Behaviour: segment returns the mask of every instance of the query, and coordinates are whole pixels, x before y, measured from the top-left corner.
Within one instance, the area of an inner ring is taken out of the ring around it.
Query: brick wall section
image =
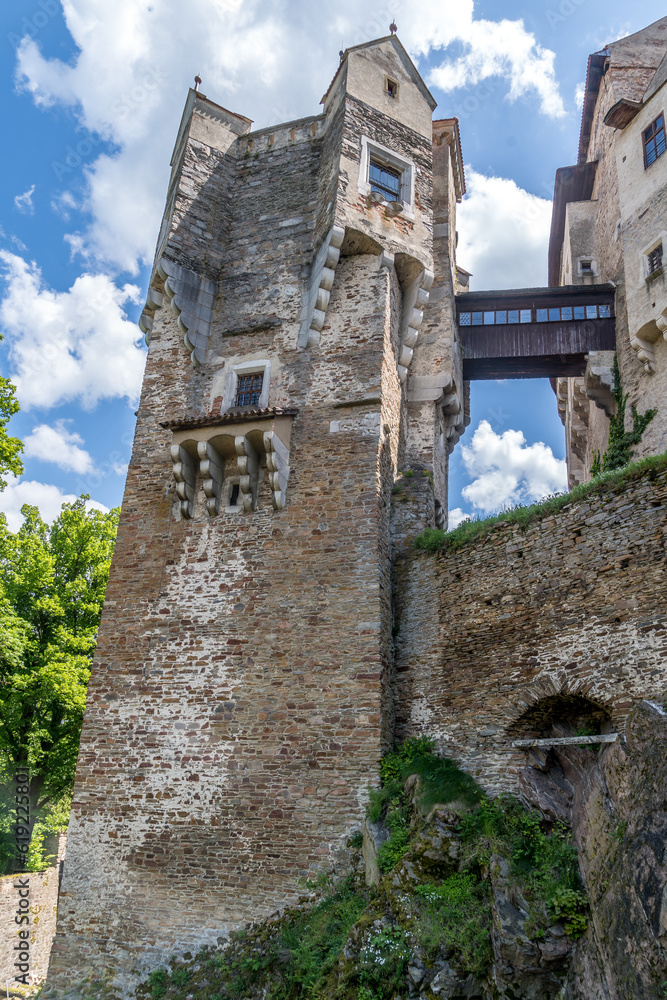
[[[583,695],[607,708],[615,726],[622,727],[629,708],[638,699],[656,697],[667,688],[665,654],[667,579],[665,572],[667,525],[667,471],[654,478],[646,473],[621,489],[612,487],[524,530],[501,523],[486,537],[450,554],[405,553],[398,562],[396,576],[398,626],[396,699],[397,735],[428,734],[436,738],[438,751],[456,759],[491,791],[514,790],[517,771],[526,765],[524,751],[507,751],[512,739],[521,738],[521,715],[541,698],[562,693]]]
[[[29,927],[30,985],[41,982],[46,978],[52,942],[55,934],[58,897],[59,863],[64,854],[66,837],[62,835],[58,838],[57,863],[43,872],[0,877],[0,984],[4,992],[5,980],[13,980],[16,974],[22,974],[14,966],[16,959],[15,946],[21,942],[17,935],[24,925],[17,925],[15,921],[19,897],[16,886],[29,881],[30,922]]]

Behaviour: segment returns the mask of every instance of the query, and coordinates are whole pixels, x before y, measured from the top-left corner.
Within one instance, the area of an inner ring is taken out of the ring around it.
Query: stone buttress
[[[219,941],[228,931],[298,899],[305,877],[344,861],[346,840],[360,825],[379,757],[393,737],[391,699],[391,555],[389,519],[393,481],[412,462],[435,476],[421,513],[421,525],[434,525],[437,501],[446,508],[446,458],[463,425],[463,394],[452,313],[456,203],[464,189],[456,120],[432,123],[433,99],[395,36],[346,51],[318,116],[261,130],[191,90],[174,151],[172,176],[142,325],[150,345],[117,543],[85,713],[49,987],[55,995],[87,978],[110,978],[122,989],[171,957]]]

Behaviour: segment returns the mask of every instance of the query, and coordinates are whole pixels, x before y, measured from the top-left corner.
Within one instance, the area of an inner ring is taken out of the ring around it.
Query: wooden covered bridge
[[[614,302],[616,289],[611,284],[494,291],[470,292],[457,296],[457,318],[463,361],[464,380],[582,376],[585,371],[587,353],[595,351],[616,350]]]

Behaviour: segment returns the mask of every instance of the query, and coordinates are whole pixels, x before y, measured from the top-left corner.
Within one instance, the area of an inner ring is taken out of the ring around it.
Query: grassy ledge
[[[528,506],[518,506],[491,517],[465,521],[451,532],[435,529],[427,529],[415,539],[414,544],[417,549],[429,552],[458,549],[478,537],[490,533],[499,522],[516,525],[524,529],[533,523],[559,512],[567,506],[591,496],[608,492],[616,487],[645,476],[652,477],[667,468],[667,452],[657,456],[651,456],[630,464],[623,468],[600,474],[588,483],[578,485],[569,492],[551,496],[539,503]]]

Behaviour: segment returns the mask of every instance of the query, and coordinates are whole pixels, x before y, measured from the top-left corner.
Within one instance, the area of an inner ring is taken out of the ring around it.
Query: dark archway
[[[558,694],[542,698],[519,717],[509,728],[508,735],[513,739],[537,739],[583,735],[595,735],[612,732],[612,722],[610,714],[604,706],[584,696],[578,695]]]

